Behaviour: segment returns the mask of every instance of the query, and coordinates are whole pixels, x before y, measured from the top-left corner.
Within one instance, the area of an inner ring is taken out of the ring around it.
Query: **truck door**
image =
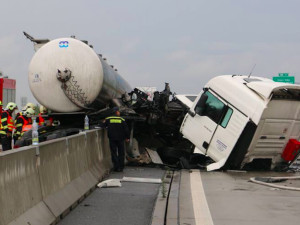
[[[183,135],[189,140],[205,155],[210,144],[212,138],[223,115],[226,108],[226,103],[219,98],[213,92],[209,90],[205,90],[201,96],[196,104],[191,108],[189,112],[186,116],[181,126],[180,130]]]
[[[251,141],[251,135],[252,129],[248,128],[250,129],[245,130],[245,128],[249,121],[249,118],[238,110],[229,104],[228,104],[223,115],[221,120],[218,125],[212,138],[206,155],[213,159],[216,162],[207,166],[207,171],[219,169],[224,166],[236,145],[240,137],[240,147],[237,146],[236,151],[241,152],[239,153],[234,153],[235,163],[239,156],[245,147],[247,150],[250,142],[248,144],[247,140]],[[234,162],[229,162],[228,166],[232,166],[230,165]],[[240,136],[244,130],[245,132],[244,135]]]

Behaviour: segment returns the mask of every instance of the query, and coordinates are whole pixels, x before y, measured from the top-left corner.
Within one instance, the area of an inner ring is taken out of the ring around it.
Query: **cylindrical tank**
[[[101,57],[100,58],[90,46],[79,40],[72,38],[61,38],[49,42],[42,47],[36,52],[31,61],[29,67],[29,72],[28,76],[30,89],[37,100],[41,104],[55,112],[73,112],[88,109],[100,109],[111,100],[116,98],[120,98],[125,92],[129,93],[131,89],[130,85],[110,66]]]

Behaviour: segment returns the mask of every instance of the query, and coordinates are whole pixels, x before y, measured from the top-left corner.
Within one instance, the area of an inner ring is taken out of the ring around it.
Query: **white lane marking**
[[[194,170],[190,175],[191,190],[193,205],[194,213],[196,224],[197,225],[214,225],[211,215],[207,202],[202,183],[201,174],[200,176],[200,171],[196,171]]]

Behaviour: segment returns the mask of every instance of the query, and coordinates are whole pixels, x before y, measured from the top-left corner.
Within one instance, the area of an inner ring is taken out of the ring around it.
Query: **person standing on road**
[[[16,119],[16,129],[14,135],[14,143],[23,136],[24,132],[25,132],[31,129],[32,127],[32,121],[31,117],[35,115],[35,111],[31,108],[27,108],[25,112],[22,112],[22,115],[18,116]]]
[[[115,112],[115,116],[107,117],[105,120],[104,124],[107,129],[110,146],[112,160],[114,168],[114,171],[121,172],[123,171],[124,167],[125,156],[124,141],[129,142],[129,130],[127,125],[125,121],[126,120],[121,117],[120,116],[120,112],[118,108],[114,108]]]
[[[2,147],[3,152],[12,148],[11,144],[12,140],[12,134],[14,127],[14,122],[12,116],[13,112],[18,108],[16,104],[12,102],[9,102],[6,107],[4,111],[1,114],[1,122],[0,135]]]

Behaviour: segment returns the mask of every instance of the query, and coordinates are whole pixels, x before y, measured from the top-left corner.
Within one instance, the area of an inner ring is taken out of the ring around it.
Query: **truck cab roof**
[[[220,96],[220,97],[229,102],[236,108],[251,119],[254,123],[258,124],[259,121],[264,110],[274,95],[279,96],[284,99],[285,98],[296,98],[300,99],[300,85],[290,84],[275,82],[270,79],[259,77],[249,77],[245,75],[221,75],[223,76],[218,76],[212,79],[207,83],[205,87],[210,89]]]

